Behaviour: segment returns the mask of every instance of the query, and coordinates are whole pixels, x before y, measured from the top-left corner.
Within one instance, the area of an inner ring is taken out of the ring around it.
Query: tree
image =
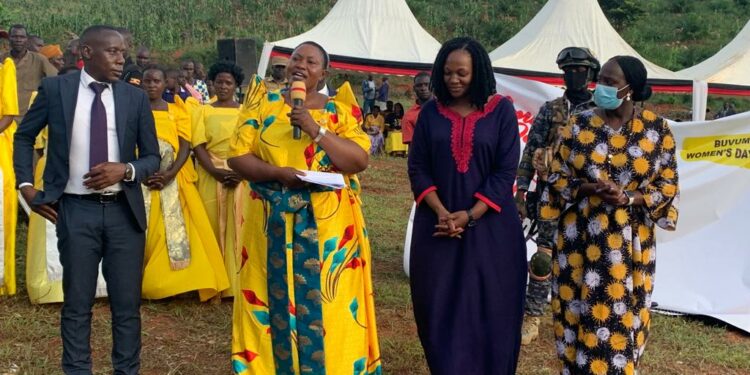
[[[0,4],[0,28],[4,27],[8,27],[9,22],[11,21],[12,17],[9,10],[7,10],[3,5],[1,1]]]
[[[634,0],[599,0],[599,3],[608,19],[619,32],[628,25],[634,22],[644,11],[636,4]]]

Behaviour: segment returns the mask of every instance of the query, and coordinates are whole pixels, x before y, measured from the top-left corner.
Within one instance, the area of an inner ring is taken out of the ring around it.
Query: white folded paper
[[[301,171],[305,173],[305,176],[299,175],[300,180],[310,183],[330,187],[336,189],[343,189],[346,185],[342,174],[336,173],[321,172],[311,171],[303,171]]]

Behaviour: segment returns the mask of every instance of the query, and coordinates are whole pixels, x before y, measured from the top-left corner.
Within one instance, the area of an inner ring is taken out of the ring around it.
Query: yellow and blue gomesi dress
[[[559,219],[553,264],[552,301],[556,350],[562,366],[562,374],[634,374],[648,339],[651,320],[650,310],[656,258],[655,225],[667,230],[675,230],[678,214],[679,191],[674,138],[665,120],[648,111],[638,114],[618,131],[613,130],[591,109],[573,118],[568,126],[562,129],[561,143],[551,166],[549,182],[553,188],[552,194],[543,194],[541,216],[545,219]],[[599,179],[612,181],[625,190],[642,192],[646,205],[633,207],[609,205],[597,196],[579,197],[577,193],[580,185]]]
[[[0,185],[2,189],[2,200],[0,204],[2,208],[0,234],[2,235],[0,247],[0,295],[14,295],[16,291],[15,264],[15,253],[17,214],[18,206],[15,175],[13,167],[13,140],[17,124],[13,121],[0,135]],[[16,117],[19,113],[19,105],[17,95],[16,69],[12,59],[7,57],[0,65],[0,116],[11,115]]]
[[[161,190],[148,190],[144,185],[143,189],[148,221],[145,249],[142,295],[144,299],[161,299],[187,292],[197,290],[201,301],[206,301],[230,287],[220,250],[211,228],[209,220],[195,184],[197,176],[192,164],[188,161],[182,167],[173,181]],[[168,111],[152,111],[154,117],[161,158],[160,171],[164,171],[171,166],[179,150],[179,138],[190,140],[191,126],[190,119],[184,107],[179,104],[168,104]]]
[[[345,176],[349,186],[339,191],[311,186],[294,190],[283,188],[277,183],[249,183],[251,189],[244,214],[239,279],[240,295],[235,298],[233,323],[232,364],[235,374],[381,374],[380,352],[377,338],[371,267],[371,252],[361,208],[360,188],[356,175]],[[231,142],[231,157],[251,153],[270,165],[325,172],[337,171],[325,151],[304,133],[300,140],[294,140],[288,114],[292,109],[284,102],[281,91],[267,92],[256,76],[249,90],[251,94],[242,109],[236,133]],[[356,143],[365,151],[369,150],[369,139],[360,126],[361,113],[348,83],[339,89],[337,96],[329,99],[324,109],[309,111],[314,120],[331,132]]]

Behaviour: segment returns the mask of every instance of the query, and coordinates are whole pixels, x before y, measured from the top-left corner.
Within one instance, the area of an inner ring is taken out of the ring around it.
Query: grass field
[[[408,281],[402,270],[403,234],[411,202],[404,159],[376,158],[362,176],[364,207],[374,254],[373,261],[379,334],[385,374],[416,375],[428,373],[417,336],[412,314]],[[159,302],[143,302],[143,330],[142,375],[182,374],[191,375],[230,374],[229,359],[231,332],[231,302],[227,300],[220,305],[198,304],[196,295],[191,294]],[[655,315],[652,333],[641,371],[642,375],[721,375],[750,374],[750,336],[715,322]],[[31,305],[24,289],[23,256],[25,245],[25,227],[19,233],[19,295],[0,299],[0,375],[9,374],[51,375],[60,373],[61,341],[59,337],[59,305]],[[527,375],[556,374],[550,316],[543,318],[541,339],[522,350],[518,374]],[[95,304],[92,343],[96,374],[105,374],[109,368],[110,319],[106,300]]]

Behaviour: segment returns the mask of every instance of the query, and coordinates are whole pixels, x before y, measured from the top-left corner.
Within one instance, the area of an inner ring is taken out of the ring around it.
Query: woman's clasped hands
[[[439,237],[461,238],[461,235],[464,231],[469,220],[468,213],[464,210],[451,213],[445,209],[438,212],[438,224],[435,225],[436,231],[432,236]]]
[[[608,180],[603,180],[599,179],[596,183],[595,192],[601,199],[610,204],[618,206],[627,204],[629,198],[625,195],[624,190],[612,181]]]

